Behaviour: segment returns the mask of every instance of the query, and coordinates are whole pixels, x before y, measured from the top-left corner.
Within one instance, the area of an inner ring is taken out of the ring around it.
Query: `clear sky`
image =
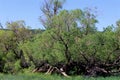
[[[39,16],[41,15],[40,8],[41,5],[44,0],[0,0],[0,22],[5,26],[6,21],[10,21],[23,20],[27,23],[25,24],[32,27],[30,28],[43,28],[39,20]],[[107,27],[109,25],[114,24],[115,26],[115,22],[120,19],[120,0],[66,0],[68,1],[64,4],[64,8],[67,9],[71,10],[72,9],[79,9],[77,8],[84,9],[85,7],[89,7],[92,8],[97,7],[98,9],[97,8],[97,13],[98,17],[97,18],[99,22],[97,25],[98,29],[101,30],[102,30],[103,27]]]

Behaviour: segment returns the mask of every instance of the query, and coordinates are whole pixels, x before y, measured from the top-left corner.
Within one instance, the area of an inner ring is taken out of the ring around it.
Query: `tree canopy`
[[[41,10],[43,13],[43,17],[39,17],[41,22],[45,28],[44,30],[32,30],[27,26],[23,20],[15,21],[6,23],[7,29],[1,29],[0,32],[0,72],[4,73],[8,73],[15,74],[19,72],[41,72],[53,74],[51,73],[57,73],[61,74],[65,76],[72,75],[80,75],[80,74],[84,75],[97,76],[97,75],[102,76],[115,75],[115,73],[119,73],[120,71],[119,66],[120,68],[120,20],[116,21],[116,26],[111,25],[105,28],[101,31],[97,30],[96,22],[97,23],[98,23],[97,16],[90,10],[92,9],[87,8],[84,10],[79,9],[69,10],[62,9],[65,0],[45,0],[43,6],[42,4]]]

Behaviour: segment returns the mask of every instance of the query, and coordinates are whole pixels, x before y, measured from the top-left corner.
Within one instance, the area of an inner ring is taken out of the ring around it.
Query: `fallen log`
[[[66,77],[69,77],[63,70],[56,67],[50,66],[50,67],[46,73],[46,74],[50,74],[55,72],[62,75]]]
[[[52,66],[51,66],[47,64],[48,65],[45,65],[39,68],[36,68],[32,71],[33,73],[38,72],[45,72],[45,74],[50,74],[55,73],[60,74],[66,77],[69,77],[63,69],[64,68],[60,68],[60,69],[56,67]]]

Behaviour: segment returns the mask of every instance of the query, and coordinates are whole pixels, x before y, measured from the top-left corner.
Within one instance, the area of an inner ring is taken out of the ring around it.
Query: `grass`
[[[0,74],[0,80],[120,80],[120,77],[118,76],[104,77],[106,78],[102,77],[96,77],[98,78],[91,77],[77,76],[67,78],[62,76],[55,75],[51,75],[37,74],[32,74],[28,73],[30,74],[25,74],[11,75],[10,74],[8,75]]]

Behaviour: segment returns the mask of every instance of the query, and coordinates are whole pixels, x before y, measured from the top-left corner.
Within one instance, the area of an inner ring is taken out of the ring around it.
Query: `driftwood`
[[[67,64],[57,64],[53,66],[47,63],[46,63],[41,66],[39,66],[32,71],[33,72],[41,72],[47,74],[51,74],[56,73],[62,75],[66,77],[69,77],[68,74],[70,75],[74,74],[76,75],[80,75],[81,73],[85,75],[92,76],[107,76],[116,74],[120,73],[120,58],[117,58],[119,59],[115,59],[117,60],[110,63],[105,63],[95,62],[95,64],[80,62],[71,62]],[[74,73],[70,74],[71,71],[74,71]]]
[[[33,73],[38,72],[45,72],[45,74],[50,74],[55,73],[60,74],[66,77],[69,77],[66,73],[62,68],[58,69],[60,68],[55,67],[48,65],[50,66],[47,65],[45,65],[39,68],[36,68],[32,71]]]
[[[50,66],[50,67],[46,73],[47,74],[52,74],[50,73],[55,72],[62,75],[66,77],[70,77],[63,71],[62,67],[61,69],[59,69],[56,67],[54,67]]]

